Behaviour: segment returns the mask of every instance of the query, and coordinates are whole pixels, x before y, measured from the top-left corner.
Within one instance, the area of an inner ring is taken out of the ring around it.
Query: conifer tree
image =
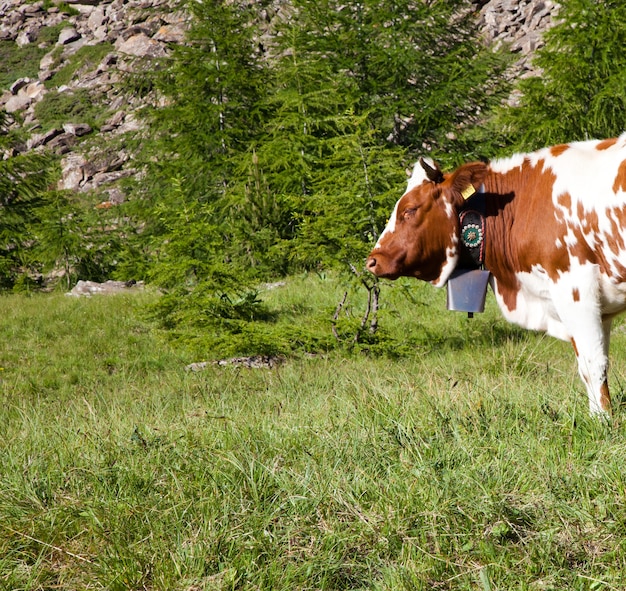
[[[445,149],[496,95],[492,88],[499,61],[472,37],[467,2],[421,3],[399,0],[349,2],[298,0],[281,6],[281,16],[268,25],[261,16],[265,3],[209,1],[189,4],[195,18],[186,46],[175,51],[171,60],[149,80],[161,106],[149,112],[153,137],[143,145],[147,172],[129,204],[138,214],[138,238],[151,240],[147,274],[170,292],[161,301],[161,317],[168,327],[215,326],[241,335],[243,323],[265,316],[254,289],[255,282],[298,269],[336,267],[359,275],[365,254],[381,229],[393,201],[404,186],[408,148]]]
[[[28,283],[31,278],[40,271],[40,265],[34,253],[33,245],[36,244],[37,226],[41,219],[41,208],[44,201],[44,194],[52,179],[50,158],[40,154],[29,154],[9,157],[0,161],[0,289],[13,288],[21,276],[24,283]],[[0,128],[3,124],[5,118],[0,111]],[[7,141],[5,136],[3,143]]]
[[[160,105],[147,111],[151,134],[141,153],[147,174],[135,187],[127,209],[139,230],[127,249],[123,265],[130,271],[129,259],[142,250],[147,258],[145,269],[146,277],[167,291],[155,311],[166,327],[215,325],[226,331],[236,331],[238,323],[251,320],[263,312],[248,271],[237,258],[242,250],[232,220],[231,204],[227,192],[239,171],[240,153],[247,151],[259,126],[259,96],[266,82],[259,56],[254,23],[258,22],[262,3],[228,2],[209,0],[202,3],[188,2],[193,19],[186,44],[175,49],[171,59],[152,72],[148,86]],[[147,240],[149,248],[141,248]]]
[[[546,145],[593,138],[607,138],[619,135],[626,129],[626,36],[626,4],[620,1],[608,0],[565,0],[559,3],[558,23],[545,33],[545,46],[538,50],[534,62],[541,74],[519,82],[521,97],[520,106],[509,108],[497,122],[518,149],[533,149]]]

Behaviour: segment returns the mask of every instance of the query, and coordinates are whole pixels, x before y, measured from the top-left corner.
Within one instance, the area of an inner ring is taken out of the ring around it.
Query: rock
[[[87,124],[67,123],[63,125],[63,130],[67,133],[73,135],[77,137],[81,137],[90,133],[94,130]]]
[[[100,4],[102,0],[65,0],[66,3],[70,5],[96,5]]]
[[[81,36],[74,27],[67,27],[62,29],[59,35],[57,43],[59,45],[66,45],[79,40]]]
[[[28,83],[23,86],[19,85],[19,89],[15,95],[10,97],[5,103],[4,108],[8,113],[13,113],[17,111],[23,110],[30,106],[34,102],[40,100],[47,91],[44,85],[39,81],[37,81]]]
[[[285,362],[284,356],[270,355],[255,355],[253,356],[232,358],[215,361],[210,361],[198,362],[190,364],[185,367],[186,370],[195,372],[204,370],[212,366],[228,366],[243,367],[261,369],[270,369],[279,366]]]
[[[55,63],[56,63],[58,58],[55,56],[54,52],[50,52],[43,56],[43,57],[40,61],[39,67],[41,71],[42,70],[46,71],[50,70]]]
[[[143,282],[129,281],[126,282],[109,280],[103,283],[79,280],[70,292],[66,293],[67,296],[78,297],[84,296],[89,297],[93,295],[102,295],[122,293],[131,290],[140,290],[144,286]]]
[[[161,43],[152,39],[142,32],[131,36],[126,40],[116,44],[116,48],[119,52],[138,57],[149,57],[154,58],[163,57],[167,54],[166,50]]]
[[[63,133],[54,137],[52,140],[47,143],[47,147],[52,150],[57,154],[62,155],[70,153],[72,148],[76,143],[76,136],[70,133]]]
[[[70,153],[61,160],[62,177],[58,184],[57,188],[60,190],[78,190],[84,178],[84,168],[87,162],[84,156],[78,153]]]
[[[62,133],[62,129],[57,129],[55,128],[41,134],[35,134],[30,137],[27,141],[26,145],[27,149],[34,149],[38,147],[46,144],[56,137]]]
[[[19,32],[15,39],[18,46],[22,47],[31,43],[35,41],[38,29],[32,28],[28,28],[30,29],[25,29]]]
[[[18,91],[25,87],[27,84],[31,82],[30,78],[21,78],[17,80],[9,87],[10,92],[14,95],[15,95],[19,92]]]
[[[179,44],[184,41],[185,33],[185,28],[181,25],[172,24],[170,25],[162,25],[152,38],[154,40],[166,43],[174,43]]]

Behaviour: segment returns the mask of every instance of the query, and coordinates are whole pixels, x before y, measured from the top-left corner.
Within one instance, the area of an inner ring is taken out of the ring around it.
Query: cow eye
[[[407,219],[413,217],[415,214],[418,208],[417,206],[409,208],[408,208],[404,210],[403,215],[403,219]]]

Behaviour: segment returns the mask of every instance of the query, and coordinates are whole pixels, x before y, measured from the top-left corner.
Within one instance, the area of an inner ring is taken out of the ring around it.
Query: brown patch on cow
[[[575,354],[576,357],[578,358],[579,355],[577,346],[574,338],[572,338],[571,341],[571,343],[573,347]]]
[[[544,168],[544,161],[540,159],[535,166],[526,159],[521,166],[503,173],[493,173],[485,179],[484,184],[488,206],[487,216],[485,265],[497,279],[497,291],[509,311],[516,310],[519,287],[517,274],[521,272],[531,273],[536,266],[543,268],[552,280],[557,280],[560,274],[570,268],[570,255],[562,238],[568,232],[562,213],[562,206],[571,205],[571,197],[566,194],[560,196],[561,206],[556,206],[552,200],[553,188],[556,178],[551,168]]]
[[[596,264],[600,264],[602,270],[605,270],[606,266],[606,260],[598,260],[597,254],[592,250],[583,233],[580,228],[575,226],[571,227],[570,225],[569,229],[574,236],[575,242],[568,246],[569,260],[577,258],[581,265],[589,262]],[[553,277],[555,280],[557,277]]]
[[[569,192],[565,192],[560,194],[557,198],[557,202],[560,206],[569,211],[571,211],[572,203],[571,196]]]
[[[606,237],[606,243],[613,254],[617,255],[624,250],[626,245],[624,241],[624,236],[622,235],[624,226],[620,213],[617,208],[607,208],[606,213],[607,218],[610,222],[611,226],[611,231]]]
[[[550,148],[550,154],[554,157],[558,157],[570,148],[571,147],[567,144],[559,144],[561,145],[557,145]]]
[[[611,408],[611,401],[609,389],[607,381],[605,380],[602,385],[600,389],[600,405],[602,409],[606,412],[610,412]]]
[[[580,292],[578,288],[574,288],[572,292],[572,297],[574,302],[579,302],[580,300]]]
[[[626,267],[617,260],[612,260],[612,267],[606,264],[606,269],[605,274],[613,280],[617,280],[621,283],[626,282]],[[614,267],[615,271],[612,270]]]
[[[608,149],[617,143],[617,139],[615,138],[611,139],[600,141],[596,147],[597,150],[604,150]]]
[[[626,160],[623,160],[620,164],[614,181],[613,188],[613,192],[617,194],[619,190],[620,191],[626,191]]]
[[[579,221],[582,228],[586,235],[592,235],[596,236],[600,233],[599,219],[597,210],[585,211],[584,207],[580,201],[577,206],[577,218]]]

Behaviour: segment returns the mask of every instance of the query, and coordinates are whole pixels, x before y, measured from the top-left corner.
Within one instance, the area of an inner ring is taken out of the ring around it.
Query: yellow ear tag
[[[476,191],[473,185],[469,184],[461,193],[464,199],[466,200],[472,196]]]

